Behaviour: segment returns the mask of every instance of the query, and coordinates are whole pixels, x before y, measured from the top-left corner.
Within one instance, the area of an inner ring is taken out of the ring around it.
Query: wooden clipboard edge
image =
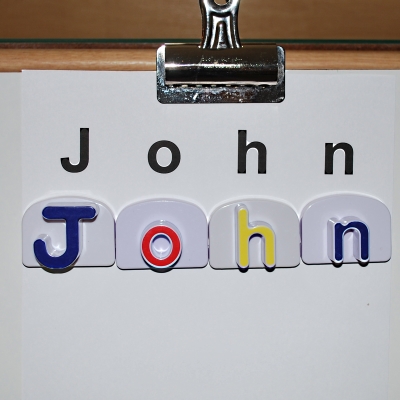
[[[26,48],[22,47],[8,48],[0,45],[0,72],[19,72],[23,70],[77,70],[100,71],[155,71],[156,49],[139,47],[131,48],[66,48]],[[286,69],[292,70],[400,70],[400,49],[398,48],[367,49],[319,48],[314,49],[306,48],[297,48],[293,46],[285,46],[286,54]]]

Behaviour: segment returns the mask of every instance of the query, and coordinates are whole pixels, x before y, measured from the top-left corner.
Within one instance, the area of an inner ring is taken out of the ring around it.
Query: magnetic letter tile
[[[114,219],[110,210],[100,202],[83,198],[73,197],[47,199],[34,204],[28,208],[24,215],[22,224],[23,248],[23,264],[28,267],[45,267],[49,269],[60,270],[74,266],[79,267],[104,267],[113,265],[115,261],[115,226]]]
[[[344,194],[322,197],[311,202],[303,209],[301,223],[302,249],[302,259],[307,264],[337,264],[348,263],[387,262],[391,257],[391,218],[390,213],[386,206],[378,200],[370,197],[352,194]]]
[[[174,200],[156,200],[132,204],[121,211],[116,221],[117,265],[120,269],[152,269],[163,273],[173,268],[204,268],[208,262],[208,228],[206,216],[200,208],[193,204],[186,202]]]
[[[211,216],[209,230],[210,252],[210,265],[216,269],[232,269],[237,268],[244,270],[251,268],[265,268],[270,269],[284,267],[296,267],[300,261],[300,249],[299,220],[295,211],[289,206],[284,203],[272,200],[245,200],[225,205],[214,211]]]

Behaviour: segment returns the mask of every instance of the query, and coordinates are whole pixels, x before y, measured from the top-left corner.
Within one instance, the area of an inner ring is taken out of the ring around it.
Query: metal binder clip
[[[285,97],[285,54],[283,48],[274,44],[249,44],[242,47],[240,42],[238,30],[238,13],[240,0],[227,0],[227,4],[219,5],[213,0],[200,0],[203,23],[203,36],[201,45],[167,44],[160,47],[157,52],[157,97],[160,102],[165,104],[222,103],[273,103],[282,102]]]

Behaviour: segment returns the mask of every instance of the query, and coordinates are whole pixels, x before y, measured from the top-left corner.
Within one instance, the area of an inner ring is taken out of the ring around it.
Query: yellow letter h
[[[276,264],[275,247],[275,234],[271,226],[263,222],[256,222],[253,224],[249,224],[248,219],[248,211],[245,205],[241,204],[236,207],[236,261],[240,269],[245,270],[249,268],[249,241],[256,235],[261,236],[263,245],[262,250],[262,261],[265,267],[269,269],[274,268]]]

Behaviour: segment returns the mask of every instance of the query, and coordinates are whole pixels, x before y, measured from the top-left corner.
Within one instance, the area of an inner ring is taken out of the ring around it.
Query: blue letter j
[[[64,269],[73,265],[79,256],[80,250],[79,224],[81,219],[92,220],[96,217],[97,212],[95,208],[90,206],[50,206],[44,208],[42,212],[43,217],[47,220],[64,220],[66,223],[66,248],[64,253],[58,256],[49,255],[46,246],[46,242],[50,242],[50,238],[39,239],[34,242],[34,253],[39,263],[45,267],[51,269]],[[53,254],[57,252],[54,250]]]

